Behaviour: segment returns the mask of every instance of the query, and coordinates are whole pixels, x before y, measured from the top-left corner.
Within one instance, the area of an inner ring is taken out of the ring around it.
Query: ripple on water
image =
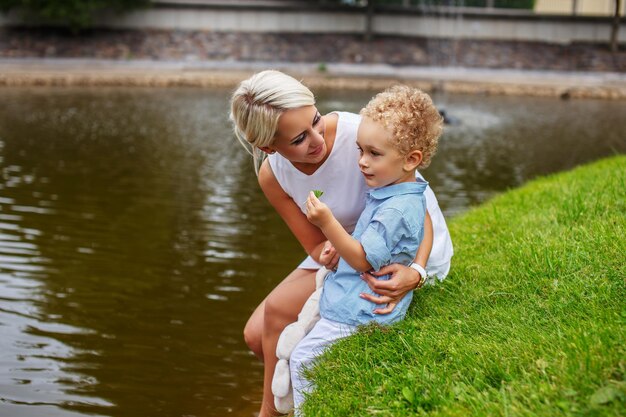
[[[49,301],[48,290],[44,284],[50,271],[51,259],[42,256],[40,249],[32,238],[42,235],[38,229],[22,226],[24,218],[23,214],[39,216],[54,216],[55,210],[33,206],[15,204],[15,199],[1,198],[1,208],[13,213],[3,212],[0,221],[0,350],[0,399],[2,415],[21,416],[44,415],[65,417],[82,414],[68,409],[89,408],[95,415],[98,409],[110,409],[114,404],[96,396],[86,394],[96,382],[93,377],[76,370],[76,358],[95,354],[71,346],[61,341],[65,336],[82,337],[94,334],[92,330],[71,325],[61,322],[62,316],[43,312],[40,307]]]
[[[2,415],[21,416],[44,415],[63,416],[80,415],[64,409],[71,408],[89,407],[94,410],[113,407],[112,403],[97,397],[81,395],[80,391],[89,391],[88,387],[96,383],[93,377],[76,372],[69,364],[85,353],[60,341],[59,336],[68,334],[79,335],[90,334],[90,330],[51,321],[51,317],[41,313],[36,305],[39,297],[35,293],[40,289],[41,283],[35,280],[3,273],[0,277],[3,289],[3,296],[0,300],[0,378],[2,410]]]
[[[228,301],[228,297],[218,294],[206,294],[205,297],[210,300],[217,301]]]

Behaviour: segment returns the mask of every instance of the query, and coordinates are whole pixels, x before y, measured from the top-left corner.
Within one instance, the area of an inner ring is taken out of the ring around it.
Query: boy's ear
[[[404,171],[411,171],[415,169],[419,166],[422,161],[423,157],[422,152],[418,150],[414,150],[405,156],[405,161],[403,167]]]

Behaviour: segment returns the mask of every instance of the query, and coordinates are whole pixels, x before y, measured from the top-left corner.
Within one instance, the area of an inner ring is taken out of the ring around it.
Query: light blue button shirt
[[[419,179],[415,182],[406,182],[371,190],[368,194],[365,208],[360,217],[352,236],[360,242],[366,254],[366,258],[374,271],[386,265],[393,263],[409,265],[414,259],[423,236],[423,229],[426,206],[424,191],[428,183]],[[327,319],[351,325],[360,325],[375,321],[382,324],[389,324],[403,319],[412,299],[412,291],[405,295],[392,312],[386,315],[374,314],[373,309],[384,307],[358,297],[360,293],[373,293],[365,282],[360,279],[360,274],[340,258],[337,270],[326,277],[320,302],[320,315]],[[388,275],[378,279],[389,279]]]

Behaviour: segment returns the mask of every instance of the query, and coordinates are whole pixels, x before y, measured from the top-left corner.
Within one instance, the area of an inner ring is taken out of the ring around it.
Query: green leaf
[[[603,405],[611,402],[617,398],[619,394],[620,394],[618,390],[613,387],[609,386],[604,387],[600,388],[590,397],[590,405]]]
[[[573,389],[569,388],[568,388],[563,391],[563,395],[564,395],[567,397],[576,397],[578,394],[578,392]]]
[[[565,401],[557,401],[556,404],[559,408],[565,411],[568,411],[569,409],[569,402]]]
[[[415,395],[413,391],[408,387],[404,386],[402,390],[402,393],[404,397],[408,402],[412,404],[413,403],[415,399]]]
[[[319,190],[313,190],[313,192],[316,197],[316,198],[320,198],[324,193],[323,191]]]

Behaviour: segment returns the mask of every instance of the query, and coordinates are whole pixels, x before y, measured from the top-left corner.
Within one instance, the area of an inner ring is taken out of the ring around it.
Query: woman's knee
[[[262,330],[259,326],[255,326],[248,322],[244,328],[243,334],[245,342],[250,349],[258,356],[262,355]]]
[[[296,321],[299,314],[305,302],[315,289],[315,273],[311,271],[296,270],[286,278],[282,285],[269,294],[265,301],[264,318],[266,325],[278,324],[283,327],[287,324]]]
[[[273,297],[271,296],[266,299],[264,314],[264,328],[283,328],[288,324],[297,320],[297,316],[299,312],[298,306],[279,296]]]

